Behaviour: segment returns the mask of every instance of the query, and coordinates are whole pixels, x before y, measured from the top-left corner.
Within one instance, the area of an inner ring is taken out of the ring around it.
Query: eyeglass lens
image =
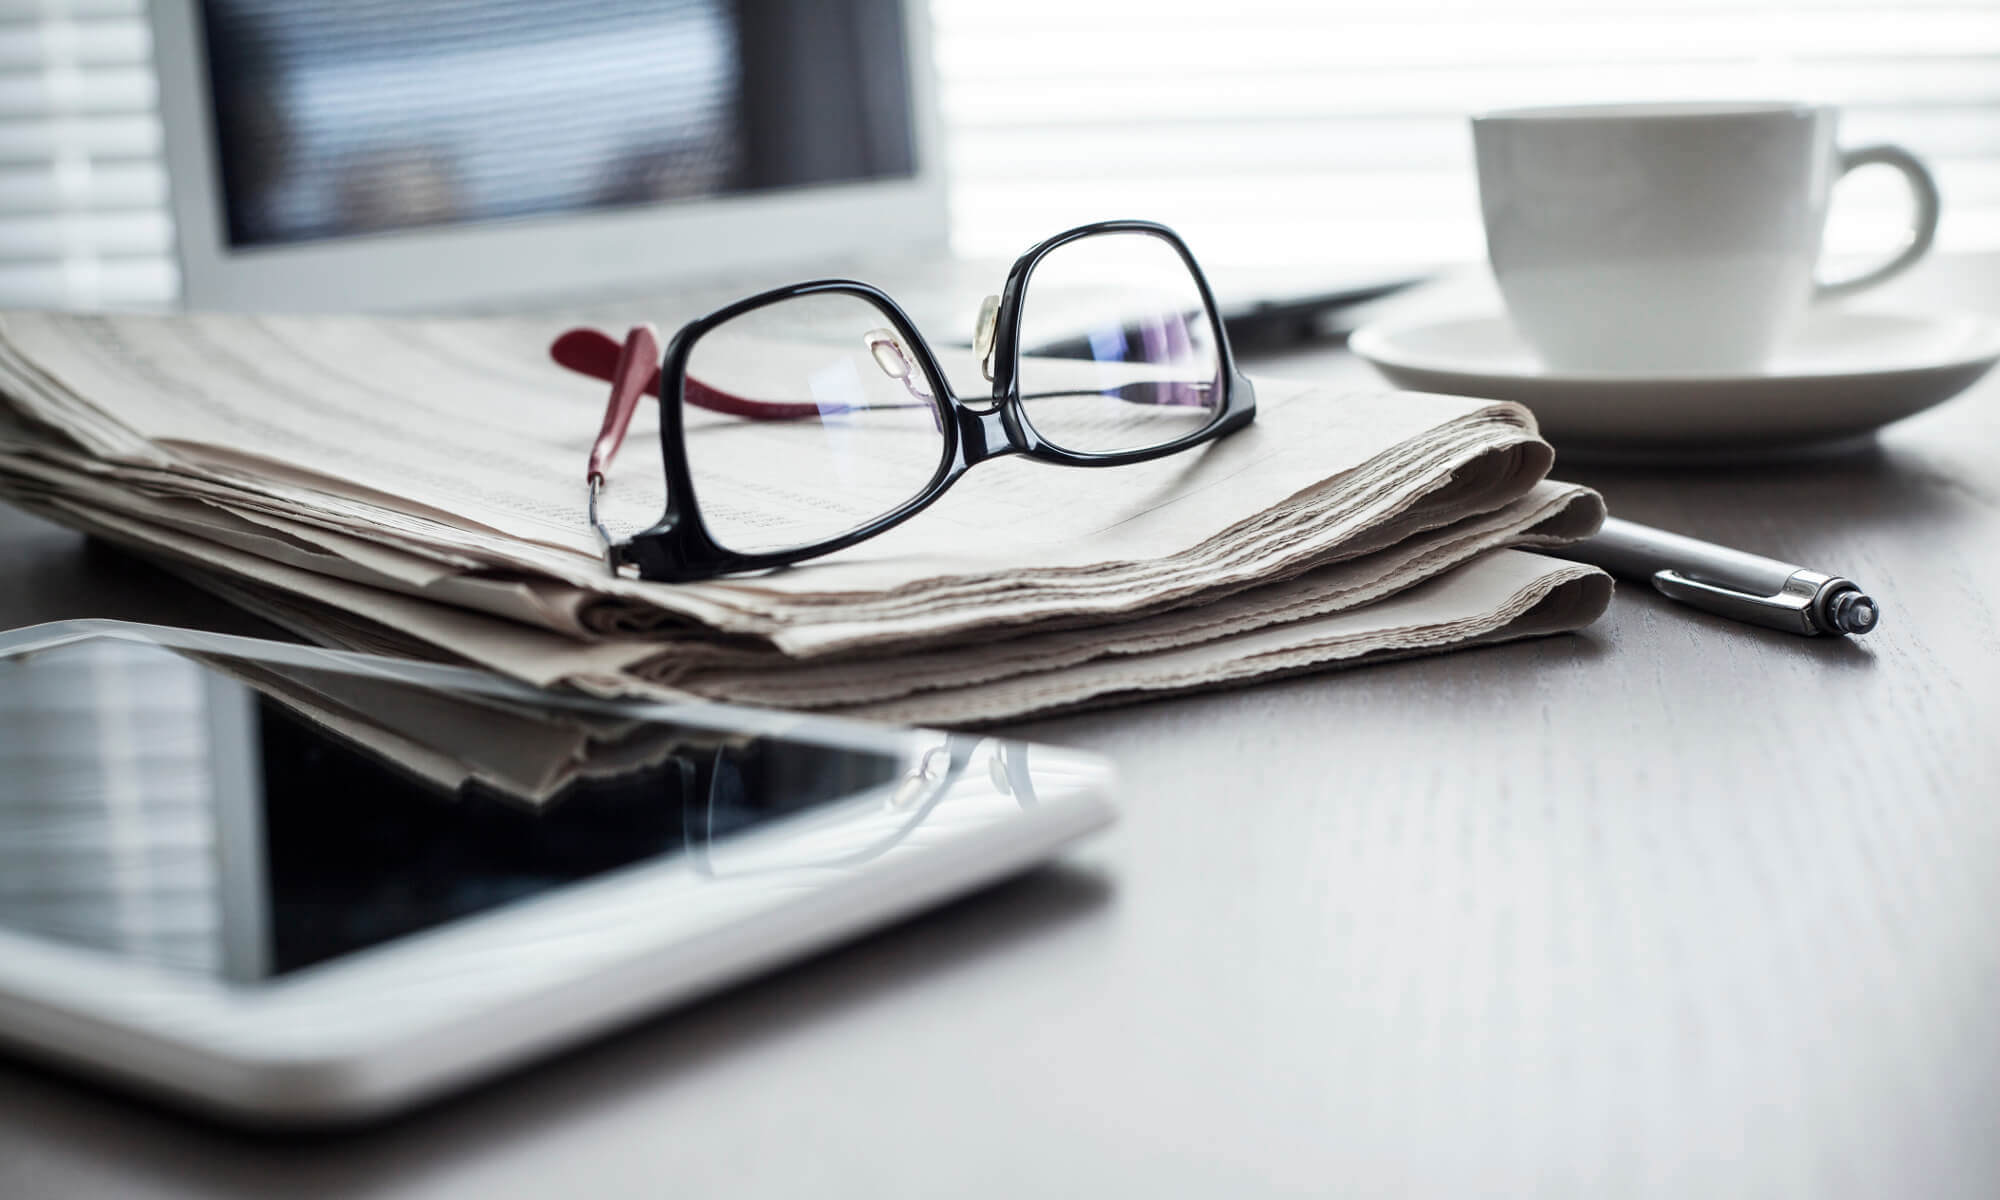
[[[1192,271],[1171,242],[1147,233],[1114,232],[1091,235],[1056,247],[1035,265],[1022,291],[1019,380],[1026,420],[1045,441],[1070,452],[1103,453],[1148,449],[1176,442],[1206,428],[1221,406],[1220,356],[1210,316]]]
[[[941,468],[946,448],[938,387],[885,313],[863,297],[842,293],[820,293],[784,299],[744,313],[708,331],[689,349],[681,409],[686,450],[695,496],[710,535],[723,548],[745,554],[780,552],[821,543],[873,522],[921,494]]]

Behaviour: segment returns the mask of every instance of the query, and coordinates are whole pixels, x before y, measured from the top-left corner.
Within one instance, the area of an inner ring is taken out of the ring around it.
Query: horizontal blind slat
[[[169,196],[165,168],[157,162],[98,164],[86,162],[76,166],[41,165],[0,167],[0,214],[121,209],[164,210]]]
[[[1441,17],[1491,18],[1499,6],[1492,0],[1400,0],[1391,8],[1373,0],[1233,0],[1226,6],[1182,0],[1095,0],[1085,5],[1069,0],[1013,0],[1002,6],[983,0],[931,0],[933,24],[941,33],[1004,32],[1033,27],[1054,34],[1097,30],[1211,28],[1223,23],[1239,26],[1282,23],[1293,30],[1337,29],[1381,19],[1433,21]],[[1742,0],[1508,0],[1504,8],[1513,19],[1524,23],[1598,19],[1609,15],[1627,19],[1741,14],[1753,6]],[[1851,14],[1873,15],[1892,8],[1901,17],[1925,20],[1987,11],[1981,0],[1902,0],[1892,5],[1880,0],[1799,0],[1756,5],[1763,16],[1780,15],[1803,20],[1838,20]]]
[[[0,120],[0,164],[82,158],[99,159],[136,159],[157,158],[161,149],[161,131],[156,115],[83,116],[53,120]]]
[[[1033,63],[1035,72],[1066,70],[1085,73],[1142,63],[1162,73],[1229,63],[1322,68],[1486,64],[1501,61],[1531,64],[1591,61],[1613,56],[1625,61],[1729,59],[1751,50],[1773,57],[1801,59],[1862,54],[1910,59],[2000,51],[2000,21],[1981,13],[1973,18],[1918,23],[1894,18],[1818,23],[1739,18],[1700,22],[1607,20],[1529,26],[1516,21],[1473,21],[1448,24],[1378,22],[1341,26],[1337,36],[1305,37],[1295,28],[1247,28],[1236,22],[1214,30],[1180,33],[1107,31],[1101,35],[1050,39],[1042,30],[982,37],[969,44],[947,42],[940,48],[939,67],[949,72],[962,63],[973,71],[1009,63]]]
[[[1026,183],[1011,185],[995,179],[964,201],[1002,210],[1023,205],[1058,207],[1073,200],[1089,205],[1122,205],[1150,200],[1162,203],[1197,202],[1242,208],[1245,191],[1257,194],[1257,217],[1288,207],[1332,208],[1357,217],[1382,211],[1448,213],[1476,210],[1476,190],[1457,186],[1464,176],[1453,170],[1360,172],[1270,169],[1240,176],[1123,174],[1075,184],[1058,192]],[[2000,202],[2000,164],[1990,159],[1932,161],[1931,168],[1943,191],[1969,202]],[[1904,196],[1900,180],[1884,168],[1869,189],[1899,208]],[[1836,208],[1849,204],[1848,190],[1859,188],[1867,177],[1858,174],[1837,193]]]
[[[1395,123],[1423,119],[1463,120],[1469,113],[1528,104],[1588,103],[1618,98],[1605,92],[1526,84],[1511,92],[1495,89],[1460,97],[1457,103],[1400,106],[1372,113],[1321,95],[1311,86],[1292,88],[1279,79],[1262,96],[1209,103],[1191,100],[1171,89],[1136,88],[1106,92],[1084,91],[1042,98],[1005,109],[957,96],[947,98],[942,110],[954,133],[1048,130],[1055,137],[1068,132],[1097,139],[1109,154],[1118,153],[1121,134],[1142,138],[1150,131],[1173,127],[1215,130],[1251,125],[1300,127],[1307,124],[1332,121]],[[1920,120],[1925,114],[1957,110],[1992,117],[2000,103],[2000,89],[1994,95],[1952,96],[1898,102],[1877,97],[1814,95],[1806,97],[1850,111],[1893,108]],[[1630,97],[1664,101],[1694,99],[1709,92],[1634,87]],[[1291,103],[1267,102],[1288,97]]]
[[[73,256],[92,257],[158,255],[172,252],[173,240],[171,222],[165,211],[106,212],[77,211],[51,215],[38,214],[12,215],[0,223],[0,260],[57,259]]]
[[[1187,124],[1118,128],[1094,125],[1082,130],[1039,128],[966,129],[953,139],[948,160],[954,175],[972,181],[1013,178],[1055,180],[1101,171],[1110,160],[1123,172],[1207,174],[1219,170],[1347,169],[1358,174],[1425,164],[1470,169],[1470,133],[1462,117],[1373,122],[1349,119],[1277,122],[1244,120],[1220,129]],[[1996,152],[2000,123],[1989,109],[1948,109],[1916,114],[1907,110],[1850,108],[1843,113],[1842,136],[1848,142],[1898,140],[1933,157],[1973,157]],[[1116,154],[1107,152],[1106,137],[1117,138]],[[1196,155],[1189,148],[1199,138],[1208,141]]]
[[[157,109],[157,92],[151,70],[142,68],[120,68],[88,71],[70,70],[36,72],[0,71],[0,119],[50,119],[68,115],[127,115],[149,113]]]
[[[1521,95],[1577,95],[1587,102],[1610,94],[1646,90],[1709,98],[1754,80],[1815,97],[1874,97],[1897,102],[1960,99],[1987,101],[2000,91],[2000,54],[1961,54],[1928,59],[1919,65],[1903,59],[1848,57],[1756,64],[1740,61],[1587,62],[1539,65],[1529,72],[1514,64],[1478,64],[1460,67],[1361,66],[1334,71],[1291,67],[1255,69],[1223,64],[1162,74],[1139,64],[1098,72],[1082,80],[1065,71],[1045,76],[1031,69],[1011,75],[964,74],[950,79],[940,93],[950,110],[1003,121],[1013,112],[1033,112],[1041,87],[1065,99],[1087,95],[1116,96],[1133,90],[1218,98],[1247,91],[1274,110],[1291,97],[1308,100],[1316,107],[1367,114],[1438,110]]]
[[[171,259],[160,258],[125,262],[79,262],[67,264],[0,264],[0,307],[151,307],[171,303],[179,293],[179,274]]]
[[[1106,129],[1013,131],[1004,136],[968,134],[957,142],[949,160],[954,172],[971,184],[1013,178],[1054,183],[1073,177],[1144,172],[1164,177],[1209,176],[1243,171],[1343,170],[1358,176],[1377,171],[1427,166],[1471,170],[1471,138],[1464,117],[1417,117],[1392,120],[1336,119],[1274,126],[1232,122],[1206,126],[1183,123],[1110,131],[1119,144],[1108,146]],[[1849,144],[1893,140],[1928,158],[2000,156],[2000,123],[1989,108],[1879,110],[1857,108],[1842,113],[1842,140]]]
[[[51,64],[76,66],[86,68],[130,66],[150,67],[150,34],[143,22],[136,20],[68,21],[51,24],[0,24],[0,68],[42,67]]]
[[[53,20],[88,20],[125,19],[134,23],[143,23],[146,15],[147,0],[0,0],[0,24],[39,24]]]

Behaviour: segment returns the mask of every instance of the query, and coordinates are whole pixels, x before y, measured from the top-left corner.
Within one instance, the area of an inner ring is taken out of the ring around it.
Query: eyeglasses
[[[938,357],[900,307],[880,289],[848,279],[808,282],[752,296],[683,326],[662,352],[651,326],[634,327],[622,344],[595,330],[571,330],[550,348],[557,363],[613,383],[587,469],[589,515],[613,572],[632,568],[645,580],[684,581],[787,565],[846,548],[892,528],[936,501],[968,468],[1012,453],[1060,465],[1095,467],[1129,465],[1191,448],[1245,427],[1254,419],[1254,390],[1234,364],[1208,283],[1179,235],[1158,223],[1124,220],[1086,225],[1046,239],[1015,262],[999,295],[986,297],[976,321],[971,351],[955,350],[966,376],[976,366],[991,386],[991,397],[974,401],[953,394]],[[668,501],[654,525],[620,540],[599,520],[608,469],[644,392],[661,396],[660,437]]]

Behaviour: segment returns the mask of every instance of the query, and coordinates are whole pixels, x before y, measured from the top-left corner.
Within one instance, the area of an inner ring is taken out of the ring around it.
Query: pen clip
[[[1814,600],[1830,577],[1803,569],[1792,574],[1778,593],[1765,595],[1698,580],[1668,568],[1652,575],[1653,587],[1668,598],[1729,618],[1808,636],[1821,633],[1814,611]]]

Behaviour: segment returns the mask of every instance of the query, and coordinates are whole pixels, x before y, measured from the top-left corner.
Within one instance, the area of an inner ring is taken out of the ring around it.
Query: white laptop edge
[[[307,243],[233,250],[227,244],[197,0],[151,0],[151,13],[166,155],[186,308],[270,312],[496,308],[517,301],[631,292],[782,264],[841,257],[945,250],[948,227],[927,5],[921,0],[902,0],[916,172],[911,178],[739,195],[650,207],[527,218],[459,227],[432,227]]]

